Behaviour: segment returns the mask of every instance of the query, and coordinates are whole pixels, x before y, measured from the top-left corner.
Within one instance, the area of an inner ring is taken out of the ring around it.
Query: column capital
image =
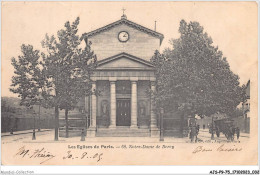
[[[96,82],[94,80],[92,83],[91,81],[92,88],[96,88]]]
[[[117,83],[115,82],[117,81],[110,81],[110,85],[113,84]]]
[[[92,95],[96,95],[95,94],[97,87],[96,82],[94,80],[92,83],[91,81],[92,89],[91,87],[92,93]]]
[[[154,81],[149,81],[151,82],[151,86],[155,86],[156,84],[156,82]]]
[[[138,81],[138,77],[130,77],[130,81],[133,82],[137,82]]]
[[[91,80],[94,82],[97,80],[96,77],[91,77]]]
[[[154,77],[150,77],[150,81],[156,81],[156,78]]]
[[[113,82],[117,81],[117,77],[109,77],[109,81],[112,82]]]

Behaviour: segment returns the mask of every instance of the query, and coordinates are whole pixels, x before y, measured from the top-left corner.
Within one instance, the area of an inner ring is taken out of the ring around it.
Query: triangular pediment
[[[148,34],[152,36],[160,39],[160,43],[161,45],[163,38],[164,40],[164,35],[160,33],[143,26],[131,21],[126,19],[127,18],[121,18],[121,19],[117,21],[100,28],[97,29],[93,31],[86,33],[84,33],[82,37],[85,39],[89,37],[91,37],[105,31],[110,30],[110,29],[118,26],[122,24],[124,24],[128,26],[136,29],[143,32]]]
[[[130,70],[128,69],[139,70],[154,70],[154,66],[149,62],[137,57],[131,55],[126,53],[121,53],[117,55],[116,55],[100,61],[98,61],[98,65],[97,69],[108,70],[116,70],[120,69],[121,70],[125,69]]]

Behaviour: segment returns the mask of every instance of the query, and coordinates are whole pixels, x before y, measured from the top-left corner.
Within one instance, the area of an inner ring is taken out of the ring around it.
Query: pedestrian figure
[[[239,127],[236,128],[237,140],[239,140],[240,135],[240,131]]]
[[[197,125],[196,130],[197,128],[197,133],[199,133],[200,125]]]
[[[84,129],[82,129],[81,136],[81,140],[79,141],[85,141],[85,136]]]
[[[232,127],[229,125],[227,129],[227,132],[228,138],[227,138],[229,142],[231,140],[232,142]]]
[[[232,141],[234,141],[234,137],[236,132],[236,129],[233,125],[232,128]]]
[[[35,129],[33,129],[33,131],[32,140],[36,140]]]
[[[196,131],[197,131],[196,134],[195,139],[196,144],[197,143],[199,131],[199,124],[198,127]]]
[[[192,127],[191,122],[189,125],[189,132],[190,130],[189,135],[189,139],[193,138],[192,137],[191,129]]]
[[[191,142],[194,142],[196,135],[196,130],[197,130],[195,126],[192,126],[191,129],[191,135],[190,133],[191,137]]]
[[[226,138],[227,138],[227,134],[226,125],[223,126],[223,131],[222,131]]]
[[[218,138],[220,135],[220,131],[218,125],[216,128],[216,134]]]
[[[205,124],[203,124],[203,130],[205,130]]]
[[[209,127],[209,133],[212,134],[213,130],[213,128],[211,124]]]

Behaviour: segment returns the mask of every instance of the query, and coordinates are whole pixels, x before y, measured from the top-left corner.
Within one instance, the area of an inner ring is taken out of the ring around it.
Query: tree
[[[15,76],[12,77],[12,82],[10,90],[11,92],[19,94],[18,97],[21,97],[21,105],[23,105],[29,108],[30,107],[35,104],[39,102],[40,91],[39,91],[42,86],[42,82],[41,71],[39,65],[39,58],[40,60],[39,50],[34,50],[32,45],[27,45],[23,44],[21,47],[22,56],[18,56],[18,61],[14,58],[11,59],[13,67],[14,65],[15,71]]]
[[[37,95],[39,94],[43,98],[42,103],[46,104],[50,107],[54,107],[55,111],[55,140],[58,140],[59,116],[59,109],[65,109],[66,127],[66,131],[68,131],[68,111],[71,110],[82,96],[91,94],[91,81],[90,76],[96,66],[96,57],[93,51],[91,51],[90,42],[83,50],[80,46],[83,36],[79,37],[77,28],[80,19],[78,17],[73,23],[67,22],[65,24],[65,29],[58,30],[57,36],[57,40],[53,35],[49,37],[46,33],[45,39],[42,42],[42,47],[46,49],[46,53],[41,53],[42,61],[39,62],[39,55],[37,55],[37,61],[33,67],[37,67],[37,73],[32,73],[29,80],[20,78],[16,85],[19,85],[13,93],[19,93],[22,97],[26,96],[27,98],[35,96],[34,91]],[[26,90],[27,86],[23,86],[26,82],[30,82],[31,79],[35,80],[35,86],[28,85],[29,87],[34,89],[36,91]],[[19,71],[19,75],[14,77],[15,80],[18,77],[24,77],[24,69],[20,70],[20,66],[18,65],[14,68]],[[36,59],[34,54],[30,60]]]
[[[232,115],[237,106],[242,101],[242,89],[239,85],[239,77],[232,72],[226,59],[218,48],[212,45],[213,41],[203,30],[203,27],[197,22],[190,22],[188,25],[183,19],[180,23],[179,31],[181,35],[179,39],[171,40],[170,42],[173,47],[164,50],[163,54],[156,52],[151,61],[156,66],[157,90],[154,94],[154,98],[156,99],[157,106],[163,106],[167,112],[168,111],[176,109],[184,111],[186,115],[196,116],[196,114],[200,116],[209,116],[217,112]]]
[[[90,48],[90,43],[84,49],[80,48],[80,44],[83,38],[77,35],[77,27],[79,23],[79,17],[73,23],[67,22],[65,24],[65,28],[57,32],[58,40],[56,40],[54,36],[49,37],[46,34],[46,38],[42,42],[42,46],[47,49],[48,54],[42,54],[45,67],[44,72],[47,78],[48,84],[50,84],[49,89],[50,92],[54,92],[52,98],[54,102],[55,112],[56,125],[55,132],[55,141],[58,137],[58,108],[65,109],[66,127],[66,136],[68,136],[68,110],[72,109],[83,95],[91,95],[91,82],[90,75],[95,67],[96,65],[96,57],[94,53]],[[48,97],[50,94],[48,92]]]

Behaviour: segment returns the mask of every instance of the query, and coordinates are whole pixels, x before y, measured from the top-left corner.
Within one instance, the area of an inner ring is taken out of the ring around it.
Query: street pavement
[[[3,133],[1,138],[2,142],[2,144],[13,143],[11,142],[42,143],[51,143],[58,142],[65,143],[80,142],[81,137],[80,136],[76,137],[72,137],[68,138],[61,137],[60,136],[58,141],[54,141],[54,130],[41,130],[41,132],[36,132],[36,140],[32,140],[32,131],[28,131],[26,134],[26,131],[25,131],[12,135],[9,133]],[[158,138],[144,137],[98,137],[90,138],[86,137],[84,142],[96,142],[94,143],[101,142],[129,142],[144,143],[148,143],[163,142],[158,140],[160,139]],[[198,136],[198,142],[205,143],[213,143],[215,142],[222,143],[228,142],[225,136],[221,133],[220,137],[218,138],[215,134],[214,140],[211,140],[211,135],[208,131],[208,129],[202,130],[204,129],[200,129]],[[164,143],[190,143],[190,141],[188,137],[183,138],[165,137],[164,138]],[[249,138],[249,134],[243,133],[242,132],[240,137],[238,141],[235,134],[235,138],[234,142],[246,142]]]
[[[1,139],[3,144],[7,143],[18,142],[24,142],[31,143],[29,142],[38,143],[49,143],[60,142],[69,143],[76,142],[80,142],[81,137],[80,136],[67,138],[61,137],[60,136],[58,141],[54,141],[54,130],[47,130],[49,131],[41,132],[37,132],[36,135],[36,140],[32,140],[32,133],[22,134],[17,135],[5,136],[2,135]],[[145,143],[149,143],[160,142],[159,138],[143,137],[98,137],[90,138],[86,137],[84,142],[128,142]],[[185,143],[189,142],[189,140],[186,136],[186,138],[181,138],[165,137],[163,142],[166,143]]]
[[[214,135],[214,139],[212,141],[211,136],[210,132],[209,134],[209,129],[200,129],[198,136],[198,142],[207,143],[220,142],[222,143],[229,142],[223,133],[220,133],[220,137],[217,137],[215,133]],[[240,133],[240,135],[239,139],[237,139],[237,135],[235,133],[234,141],[232,142],[244,142],[248,141],[249,137],[250,138],[248,133]]]

